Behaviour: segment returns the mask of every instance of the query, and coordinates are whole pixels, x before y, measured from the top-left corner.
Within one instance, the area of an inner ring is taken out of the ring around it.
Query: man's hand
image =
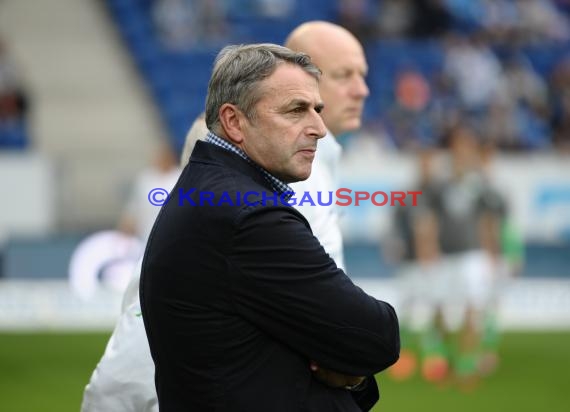
[[[323,368],[318,365],[313,361],[311,361],[310,368],[314,375],[316,379],[325,384],[331,387],[336,388],[340,388],[351,389],[356,386],[362,383],[365,379],[365,377],[359,376],[360,377],[346,375],[330,370]]]

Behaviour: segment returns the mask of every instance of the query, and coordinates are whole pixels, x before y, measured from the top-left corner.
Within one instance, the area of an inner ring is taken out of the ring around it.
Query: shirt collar
[[[252,165],[261,172],[264,177],[269,183],[274,191],[281,195],[286,195],[287,200],[293,195],[293,191],[291,187],[273,175],[250,159],[248,155],[242,150],[226,140],[209,131],[205,141],[212,144],[232,152],[238,155]]]

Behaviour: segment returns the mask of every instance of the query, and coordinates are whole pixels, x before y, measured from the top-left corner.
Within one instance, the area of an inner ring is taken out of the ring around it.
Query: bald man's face
[[[364,102],[369,93],[365,78],[368,68],[364,54],[360,45],[355,39],[348,37],[343,37],[326,43],[321,42],[321,47],[316,47],[310,55],[322,71],[322,75],[319,86],[321,96],[325,105],[322,115],[325,125],[335,136],[360,128],[361,124]]]

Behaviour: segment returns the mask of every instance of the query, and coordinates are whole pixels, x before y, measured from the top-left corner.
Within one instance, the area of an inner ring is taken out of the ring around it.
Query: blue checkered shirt
[[[251,160],[244,151],[224,139],[209,131],[205,141],[232,152],[238,155],[258,169],[269,183],[274,191],[280,196],[286,193],[284,200],[288,200],[294,193],[291,187],[274,176]]]

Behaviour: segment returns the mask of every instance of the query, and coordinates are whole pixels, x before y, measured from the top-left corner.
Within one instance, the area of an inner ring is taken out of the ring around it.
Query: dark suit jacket
[[[356,286],[335,264],[312,234],[305,218],[293,208],[267,198],[264,205],[237,204],[236,197],[254,191],[247,199],[250,204],[274,193],[269,184],[257,169],[234,153],[205,142],[199,141],[168,202],[161,210],[147,244],[141,277],[140,294],[145,326],[156,368],[155,380],[161,412],[186,411],[276,412],[313,411],[357,411],[369,409],[378,399],[376,383],[372,377],[365,392],[357,393],[329,387],[315,380],[309,368],[309,361],[313,360],[324,367],[350,375],[371,376],[393,364],[399,356],[399,332],[396,314],[390,305],[369,296]],[[213,206],[203,199],[212,197],[213,192]]]

